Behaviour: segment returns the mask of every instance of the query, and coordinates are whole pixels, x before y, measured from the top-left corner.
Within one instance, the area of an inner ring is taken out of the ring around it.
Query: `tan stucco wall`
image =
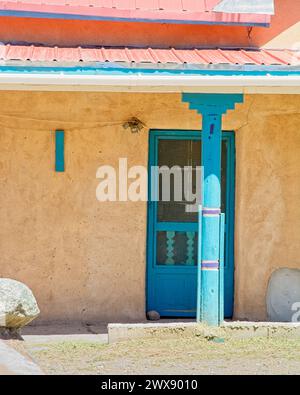
[[[127,157],[129,165],[148,165],[148,131],[133,135],[122,128],[122,123],[132,116],[140,118],[149,128],[201,129],[201,119],[196,113],[189,110],[177,94],[155,94],[2,92],[0,96],[0,219],[0,276],[21,280],[32,288],[41,308],[41,320],[117,321],[143,319],[145,311],[145,283],[146,203],[101,203],[96,200],[95,192],[97,186],[96,169],[104,164],[116,165],[120,157]],[[247,96],[244,103],[224,118],[224,129],[236,131],[237,157],[235,316],[240,318],[265,319],[265,294],[269,274],[278,267],[300,267],[300,206],[300,158],[300,96]],[[54,173],[54,129],[64,129],[66,133],[66,173]]]

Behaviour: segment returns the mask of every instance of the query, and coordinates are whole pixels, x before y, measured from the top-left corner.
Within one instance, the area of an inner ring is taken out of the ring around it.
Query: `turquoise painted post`
[[[197,298],[197,319],[210,325],[218,326],[224,317],[223,306],[223,299],[220,294],[223,280],[220,276],[223,275],[223,270],[220,270],[220,264],[222,259],[223,253],[220,246],[222,243],[220,226],[222,226],[221,215],[221,147],[222,121],[222,116],[229,109],[234,109],[236,103],[241,103],[243,100],[243,95],[235,94],[207,94],[185,93],[182,97],[183,101],[189,103],[190,109],[195,110],[202,115],[202,164],[204,172],[202,186],[202,219],[199,218],[199,233],[201,229],[201,246],[197,247],[202,251],[197,255],[202,258],[199,263],[201,266],[201,280],[198,275],[198,293],[200,293]]]
[[[219,289],[220,283],[219,272],[220,244],[219,240],[221,195],[221,131],[222,125],[221,114],[207,114],[203,113],[202,140],[202,162],[204,175],[203,196],[202,225],[202,260],[201,264],[202,272],[202,290],[201,313],[201,321],[205,322],[212,325],[219,325]]]

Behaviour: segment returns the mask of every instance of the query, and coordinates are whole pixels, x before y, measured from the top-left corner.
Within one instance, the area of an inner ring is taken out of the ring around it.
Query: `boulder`
[[[299,322],[300,300],[300,270],[294,269],[282,268],[273,272],[270,279],[268,287],[266,305],[267,303],[267,312],[269,320],[275,322]]]
[[[40,312],[35,298],[31,290],[23,283],[10,279],[0,278],[0,327],[15,330],[24,326],[30,322],[38,316]]]

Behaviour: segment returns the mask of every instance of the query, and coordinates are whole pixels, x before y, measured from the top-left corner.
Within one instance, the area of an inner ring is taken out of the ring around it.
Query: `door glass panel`
[[[193,168],[191,184],[192,184],[191,193],[196,194],[196,166],[200,166],[201,160],[201,141],[197,140],[159,140],[158,151],[158,167],[166,166],[170,169],[174,166],[181,167],[182,183],[181,191],[182,201],[175,201],[174,190],[175,185],[174,180],[174,175],[170,174],[170,201],[162,201],[163,183],[163,177],[159,176],[159,191],[158,214],[158,222],[197,222],[198,218],[197,213],[191,213],[186,211],[186,205],[194,202],[185,200],[184,187],[184,178],[185,176],[183,170],[184,166],[189,166]]]
[[[186,211],[186,205],[194,202],[184,200],[180,202],[174,200],[174,179],[171,174],[170,181],[170,201],[161,201],[162,197],[162,184],[163,178],[159,176],[159,200],[157,204],[157,216],[158,222],[169,222],[174,224],[174,231],[159,231],[156,235],[156,261],[158,266],[194,266],[197,264],[198,244],[198,237],[197,232],[181,231],[176,231],[176,223],[194,223],[198,221],[198,213],[193,213]],[[196,166],[200,166],[201,160],[201,140],[159,140],[158,147],[158,167],[167,166],[171,168],[174,166],[178,166],[182,169],[186,166],[190,166],[193,168],[192,179],[192,193],[196,193]],[[221,178],[221,209],[224,214],[226,211],[226,196],[227,192],[226,185],[227,157],[227,142],[223,140],[222,145]],[[182,175],[184,181],[184,174],[182,170]],[[182,196],[184,197],[183,189]]]
[[[176,266],[180,265],[183,266],[195,266],[197,263],[197,253],[198,237],[197,232],[189,232],[161,231],[157,233],[157,265]]]
[[[198,214],[189,212],[186,209],[186,205],[194,203],[190,201],[185,200],[184,191],[184,179],[185,175],[183,171],[184,166],[189,166],[193,167],[191,184],[192,184],[191,193],[196,194],[196,166],[200,166],[201,162],[201,140],[159,140],[158,145],[158,167],[165,166],[171,169],[174,166],[178,166],[181,168],[182,180],[182,201],[176,201],[174,197],[174,175],[170,174],[170,201],[162,201],[163,183],[163,177],[159,176],[159,198],[157,210],[157,218],[158,222],[181,222],[194,223],[198,221]],[[226,180],[227,158],[227,146],[226,141],[222,141],[221,183],[222,192],[221,199],[221,209],[224,214],[226,210]]]

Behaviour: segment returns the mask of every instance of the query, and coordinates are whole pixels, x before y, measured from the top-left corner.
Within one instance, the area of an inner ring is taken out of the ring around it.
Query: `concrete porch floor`
[[[109,343],[145,337],[155,337],[176,334],[180,333],[183,336],[203,336],[209,338],[220,338],[233,337],[238,338],[261,337],[273,337],[300,338],[300,323],[255,322],[241,321],[226,321],[218,328],[208,327],[204,325],[198,324],[193,320],[188,319],[180,320],[162,319],[156,322],[150,321],[146,321],[138,323],[98,323],[90,324],[74,323],[42,325],[34,325],[23,328],[21,335],[25,342],[36,343],[74,341]]]
[[[106,323],[85,324],[81,323],[48,323],[50,324],[30,325],[22,329],[21,334],[24,341],[32,343],[62,342],[67,341],[75,341],[108,343],[108,324]]]

